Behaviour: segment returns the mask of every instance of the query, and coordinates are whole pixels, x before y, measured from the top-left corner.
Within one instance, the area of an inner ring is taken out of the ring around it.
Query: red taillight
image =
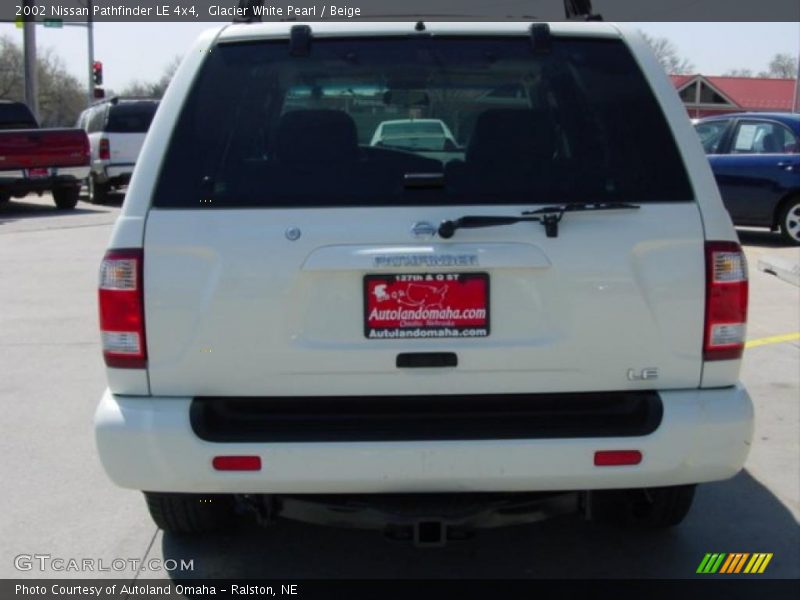
[[[143,249],[108,250],[101,264],[99,288],[99,316],[104,358],[107,366],[119,368],[145,368],[147,359],[144,316],[143,287]]]
[[[594,457],[594,466],[614,466],[635,465],[640,464],[642,457],[641,451],[636,450],[615,450],[611,451],[596,451]]]
[[[110,160],[110,144],[108,139],[102,138],[99,143],[99,160]]]
[[[259,471],[261,468],[261,460],[259,456],[215,456],[212,461],[213,469],[221,471]]]
[[[703,356],[706,361],[738,359],[742,356],[745,341],[748,297],[748,279],[745,255],[737,242],[706,242],[706,305]]]

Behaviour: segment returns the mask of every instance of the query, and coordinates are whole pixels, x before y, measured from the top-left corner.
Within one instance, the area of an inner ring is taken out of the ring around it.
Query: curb
[[[766,256],[758,260],[757,267],[759,271],[774,275],[783,280],[800,288],[800,262],[779,256]]]

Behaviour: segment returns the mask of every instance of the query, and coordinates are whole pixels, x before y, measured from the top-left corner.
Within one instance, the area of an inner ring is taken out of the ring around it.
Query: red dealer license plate
[[[378,339],[464,337],[485,337],[489,335],[489,273],[425,273],[421,274],[394,274],[368,275],[364,276],[365,336],[370,339]]]
[[[50,176],[50,172],[49,168],[31,168],[27,170],[27,177],[31,179],[39,179],[46,178]]]

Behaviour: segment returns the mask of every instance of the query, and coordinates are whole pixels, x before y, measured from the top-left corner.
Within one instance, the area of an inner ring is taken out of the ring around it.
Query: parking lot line
[[[745,348],[749,349],[765,345],[786,342],[791,341],[800,340],[800,332],[796,332],[794,333],[765,337],[747,341],[745,344]]]

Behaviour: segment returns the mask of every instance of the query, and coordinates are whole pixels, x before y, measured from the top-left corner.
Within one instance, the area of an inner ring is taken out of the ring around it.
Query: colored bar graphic
[[[711,567],[710,572],[712,574],[717,572],[726,556],[726,554],[725,553],[721,553],[717,559]]]
[[[696,571],[696,573],[706,573],[707,571],[705,570],[709,562],[712,555],[710,553],[706,553],[703,559],[698,567]]]
[[[724,553],[707,553],[701,562],[696,572],[706,574],[716,574],[727,555]]]
[[[739,555],[737,554],[729,554],[727,559],[722,566],[719,573],[729,573],[734,565]]]
[[[759,574],[764,572],[767,566],[771,560],[773,556],[773,553],[769,553],[765,555],[765,558],[760,567],[758,571]]]
[[[765,572],[767,566],[773,557],[773,553],[706,553],[695,573],[706,574],[760,574]]]
[[[742,569],[747,559],[750,555],[749,553],[742,553],[741,557],[736,566],[735,571],[731,571],[738,574]]]
[[[754,553],[751,559],[745,568],[744,573],[747,574],[751,573],[756,565],[756,563],[762,560],[762,555],[758,553]]]

